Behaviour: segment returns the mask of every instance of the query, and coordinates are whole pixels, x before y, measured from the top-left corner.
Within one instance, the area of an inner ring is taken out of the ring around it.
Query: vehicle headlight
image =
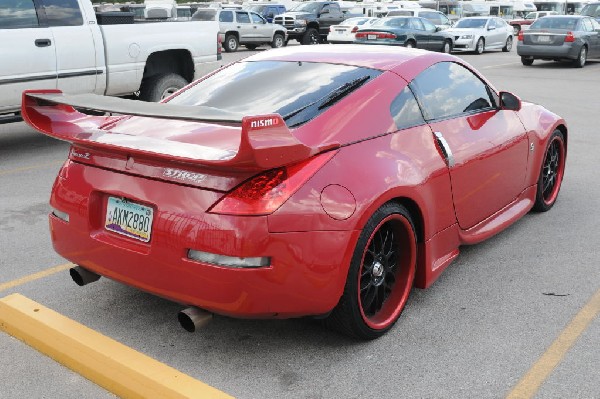
[[[469,35],[463,35],[459,38],[462,39],[472,39],[473,37],[473,35],[471,34],[467,34]]]
[[[296,26],[305,26],[307,25],[307,21],[305,20],[296,20],[295,23]]]

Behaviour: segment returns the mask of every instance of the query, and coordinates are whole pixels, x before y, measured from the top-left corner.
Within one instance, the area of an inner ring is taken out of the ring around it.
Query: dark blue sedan
[[[355,36],[355,43],[364,44],[374,44],[393,45],[417,48],[448,53],[452,51],[454,37],[450,34],[445,32],[426,19],[418,17],[389,17],[380,19],[367,28],[358,30]]]

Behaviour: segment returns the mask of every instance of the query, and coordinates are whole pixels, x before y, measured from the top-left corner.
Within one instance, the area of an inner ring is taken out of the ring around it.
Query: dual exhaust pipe
[[[188,332],[194,332],[206,325],[211,321],[213,316],[212,313],[206,311],[195,307],[188,307],[178,313],[178,320],[181,326]],[[71,277],[76,284],[80,286],[84,286],[90,283],[97,281],[101,276],[80,266],[77,266],[70,269],[69,272]]]

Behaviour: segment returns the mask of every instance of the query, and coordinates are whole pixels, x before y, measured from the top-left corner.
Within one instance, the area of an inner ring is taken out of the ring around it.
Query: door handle
[[[51,45],[51,40],[49,39],[36,39],[35,41],[35,45],[38,47],[47,47]]]
[[[455,161],[451,150],[447,142],[443,136],[441,132],[433,132],[435,139],[443,154],[448,167],[453,167],[455,163]]]

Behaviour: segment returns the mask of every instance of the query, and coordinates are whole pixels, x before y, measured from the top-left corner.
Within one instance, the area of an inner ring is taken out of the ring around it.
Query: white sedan
[[[511,51],[513,43],[513,29],[507,22],[502,19],[497,17],[480,16],[478,17],[469,17],[460,19],[453,27],[445,31],[453,35],[455,38],[453,46],[453,51],[471,51],[480,54],[489,49],[501,49],[506,52]]]
[[[355,38],[355,33],[360,29],[367,27],[379,18],[372,17],[355,17],[344,20],[340,25],[332,25],[326,40],[330,43],[353,43]]]

